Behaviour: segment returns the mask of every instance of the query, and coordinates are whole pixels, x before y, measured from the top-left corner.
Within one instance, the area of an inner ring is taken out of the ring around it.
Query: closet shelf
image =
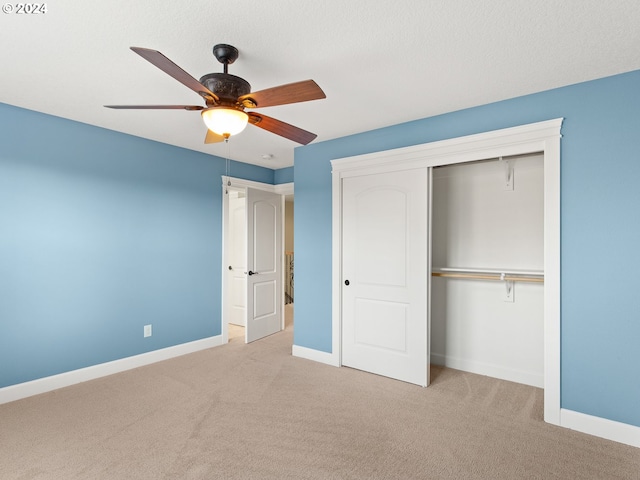
[[[544,272],[537,270],[498,269],[459,268],[442,267],[432,269],[432,276],[453,278],[485,280],[511,281],[541,283],[544,283]]]

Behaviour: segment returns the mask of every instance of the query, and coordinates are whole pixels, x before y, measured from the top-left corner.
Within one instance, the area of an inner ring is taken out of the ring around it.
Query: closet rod
[[[525,282],[544,283],[544,277],[521,276],[492,274],[461,273],[439,272],[432,272],[432,276],[437,277],[444,277],[466,279],[488,280],[509,281]]]

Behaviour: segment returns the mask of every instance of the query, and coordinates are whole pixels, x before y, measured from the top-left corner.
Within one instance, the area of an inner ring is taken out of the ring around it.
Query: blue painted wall
[[[294,172],[293,174],[294,167],[288,167],[280,169],[274,171],[274,184],[277,185],[288,183],[294,182]]]
[[[518,98],[307,146],[296,149],[294,174],[295,188],[296,316],[294,344],[331,353],[331,159],[414,145],[562,117],[561,200],[561,403],[564,408],[640,427],[640,383],[637,379],[640,365],[640,298],[636,273],[640,268],[640,71],[629,73]]]
[[[223,159],[13,107],[0,103],[0,387],[18,383],[220,334],[221,268],[221,176],[226,169]],[[274,170],[233,162],[231,169],[233,176],[273,184]],[[153,324],[153,336],[143,339],[143,325]]]
[[[214,157],[0,104],[0,387],[219,334],[220,330],[221,206],[220,175],[224,174],[224,160]],[[294,344],[327,352],[331,350],[331,159],[418,144],[556,118],[564,116],[561,172],[562,286],[562,407],[640,427],[640,382],[635,381],[640,360],[640,297],[634,272],[640,268],[640,216],[637,212],[640,201],[640,71],[625,74],[298,148],[293,173],[295,184],[296,318]],[[233,176],[269,183],[288,183],[292,170],[275,171],[233,162]],[[142,339],[142,326],[153,323],[153,337]]]

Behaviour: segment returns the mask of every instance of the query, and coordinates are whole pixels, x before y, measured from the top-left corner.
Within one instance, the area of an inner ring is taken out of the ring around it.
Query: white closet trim
[[[343,178],[358,175],[380,173],[417,168],[432,167],[540,152],[544,155],[544,281],[544,417],[546,422],[560,426],[560,145],[562,118],[403,148],[332,160],[333,219],[332,304],[332,364],[341,365],[341,296],[340,271],[342,259],[341,244],[341,186]]]

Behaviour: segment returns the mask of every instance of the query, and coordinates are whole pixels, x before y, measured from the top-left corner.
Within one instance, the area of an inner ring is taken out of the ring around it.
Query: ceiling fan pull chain
[[[225,168],[225,175],[227,178],[227,188],[225,188],[225,194],[228,194],[228,187],[231,186],[230,175],[230,152],[229,137],[225,137],[225,142],[227,145],[226,165]]]

